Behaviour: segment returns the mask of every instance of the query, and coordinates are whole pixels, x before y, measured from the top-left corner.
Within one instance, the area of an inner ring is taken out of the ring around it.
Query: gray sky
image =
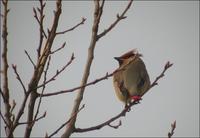
[[[95,51],[95,57],[92,66],[89,81],[93,80],[106,74],[106,72],[111,72],[119,66],[113,58],[135,48],[143,55],[143,59],[146,65],[151,81],[160,74],[167,60],[175,64],[167,71],[165,77],[159,80],[159,85],[151,89],[143,98],[140,104],[133,107],[126,117],[121,118],[122,122],[122,126],[117,129],[106,127],[101,130],[78,134],[74,134],[71,136],[129,136],[135,137],[144,136],[152,136],[162,137],[166,136],[173,121],[177,120],[177,126],[174,136],[181,137],[199,137],[199,1],[135,1],[127,14],[128,18],[122,21],[108,34],[98,42]],[[85,24],[74,31],[67,34],[58,36],[54,42],[53,49],[57,49],[66,41],[66,48],[53,56],[48,77],[52,76],[55,72],[67,63],[73,51],[75,55],[75,60],[69,68],[59,77],[47,87],[45,93],[72,88],[79,85],[82,77],[87,55],[87,49],[90,43],[91,29],[94,5],[92,1],[84,1],[66,2],[63,2],[63,10],[58,29],[61,31],[70,27],[79,22],[83,16],[87,19]],[[9,65],[16,64],[19,73],[27,86],[32,74],[33,69],[31,64],[24,53],[24,49],[28,51],[35,61],[39,35],[37,22],[33,17],[32,7],[40,4],[36,2],[29,2],[19,1],[9,3],[10,10],[8,21],[8,30],[9,34],[8,39],[8,55]],[[122,110],[124,105],[116,98],[112,84],[112,77],[95,85],[86,88],[82,104],[85,104],[85,108],[79,113],[76,125],[78,127],[89,127],[100,123],[114,116]],[[76,96],[76,92],[43,99],[42,106],[40,114],[47,110],[47,116],[36,124],[33,129],[32,136],[44,136],[46,132],[50,134],[64,122],[69,116],[73,105],[73,101]],[[100,25],[100,32],[110,25],[115,19],[117,13],[121,12],[128,2],[118,1],[106,1],[103,16]],[[21,87],[16,79],[12,69],[9,67],[9,77],[11,97],[15,99],[17,103],[16,111],[21,103],[23,92]],[[55,2],[47,2],[45,13],[45,22],[46,28],[51,25],[53,12],[52,11],[55,7]],[[23,136],[25,127],[21,126],[15,132],[16,136]],[[1,135],[4,136],[4,127],[1,119]],[[1,101],[1,110],[4,110],[4,108]],[[61,136],[62,131],[55,136]]]

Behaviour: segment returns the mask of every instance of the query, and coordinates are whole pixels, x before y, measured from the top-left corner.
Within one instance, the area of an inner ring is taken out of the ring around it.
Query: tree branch
[[[24,95],[25,93],[26,95],[27,91],[24,84],[21,79],[19,73],[17,71],[17,66],[13,64],[12,63],[12,67],[14,71],[14,72],[16,75],[17,80],[19,81],[24,91]]]
[[[120,122],[119,125],[115,126],[110,125],[111,123],[121,117],[126,115],[127,112],[129,112],[132,106],[137,104],[141,102],[138,101],[133,101],[123,109],[120,113],[104,122],[98,125],[86,128],[75,128],[74,131],[75,132],[79,133],[91,131],[100,129],[106,126],[109,126],[116,129],[117,128],[122,125],[121,124]],[[163,74],[163,77],[165,72],[165,71],[171,67],[173,65],[169,62],[167,62],[167,63],[164,68],[164,69],[161,74]],[[158,77],[162,75],[160,75],[157,77],[156,78],[154,82],[156,82],[162,77]],[[153,82],[152,84],[148,90],[149,90],[155,86]],[[175,128],[175,125],[172,126]],[[168,134],[169,135],[172,133]]]
[[[156,85],[158,85],[157,81],[163,77],[164,77],[164,74],[168,68],[170,68],[173,64],[174,63],[170,63],[169,60],[165,65],[163,70],[159,76],[157,77],[156,78],[152,84],[151,84],[149,89],[155,86]]]
[[[4,122],[7,128],[8,126],[9,128],[9,126],[6,121],[6,120],[0,110],[0,115]]]
[[[50,82],[55,80],[55,78],[69,66],[73,61],[75,59],[74,54],[73,52],[70,59],[70,61],[68,61],[68,63],[59,70],[57,70],[55,75],[50,78],[49,80],[44,80],[46,81],[42,83],[44,84],[38,85],[35,89],[35,90],[41,87],[42,87]],[[41,94],[42,96],[44,95],[42,94]]]
[[[76,90],[81,89],[88,86],[93,85],[103,80],[109,79],[108,78],[113,76],[113,75],[119,71],[121,70],[117,70],[113,71],[113,72],[108,74],[107,72],[105,76],[104,74],[104,76],[94,80],[88,83],[81,86],[76,87],[71,89],[65,90],[60,91],[51,93],[44,94],[41,96],[45,97],[57,95],[66,93],[73,92]]]
[[[51,52],[50,54],[53,54],[59,51],[65,47],[66,43],[67,42],[64,42],[61,47]]]
[[[121,126],[121,123],[118,124],[120,125],[114,126],[109,125],[114,121],[121,117],[126,115],[126,113],[130,111],[130,108],[134,105],[138,104],[140,102],[136,101],[134,101],[132,102],[123,109],[120,113],[104,122],[98,125],[86,128],[76,128],[75,127],[74,132],[81,133],[91,131],[98,130],[106,126],[109,126],[116,129],[120,126]]]
[[[99,82],[109,78],[110,77],[111,77],[116,73],[120,71],[124,70],[124,68],[130,64],[132,62],[130,62],[126,64],[126,66],[123,66],[125,67],[119,69],[119,68],[115,70],[111,73],[106,73],[106,75],[97,79],[95,79],[95,80],[85,84],[81,86],[76,87],[71,89],[65,90],[60,91],[51,93],[43,94],[42,96],[46,97],[51,96],[62,94],[75,91],[76,90],[83,88],[88,86],[93,85]],[[141,54],[137,53],[136,52],[135,59],[141,56]]]
[[[30,124],[31,122],[32,125],[36,122],[46,117],[46,111],[45,111],[42,116],[38,117],[40,118],[35,118],[33,121],[29,122],[19,122],[18,125]]]
[[[37,117],[39,113],[40,107],[42,100],[42,96],[39,97],[39,102],[37,107],[35,115],[33,120],[35,121],[33,121],[32,126],[33,126],[36,121],[35,120],[37,120]],[[51,56],[49,56],[49,57],[46,68],[44,72],[44,78],[43,82],[45,82],[47,78],[47,74],[49,67],[51,59]],[[43,94],[46,87],[46,85],[44,85],[42,89],[42,92],[41,93]]]
[[[82,17],[82,18],[81,22],[72,27],[71,28],[61,32],[57,32],[56,35],[64,34],[68,32],[72,31],[78,27],[78,26],[83,25],[86,20],[86,18]]]
[[[26,50],[24,50],[25,53],[32,64],[34,68],[35,69],[36,69],[36,65],[35,64]]]
[[[94,56],[94,50],[96,45],[97,39],[98,27],[101,15],[101,11],[99,9],[99,1],[95,0],[97,1],[94,1],[95,5],[94,18],[93,22],[92,33],[90,45],[88,49],[88,55],[86,65],[84,71],[83,77],[82,78],[81,85],[85,85],[86,84],[90,73],[90,69]],[[78,90],[80,91],[77,94],[77,96],[74,102],[74,105],[71,114],[72,117],[78,110],[83,97],[83,92],[84,94],[85,87],[82,88]],[[65,131],[62,135],[61,137],[69,137],[73,131],[76,120],[76,115],[68,124]]]
[[[6,134],[8,137],[9,133],[11,137],[13,137],[13,133],[11,131],[12,122],[11,119],[11,115],[10,110],[11,106],[9,102],[10,100],[9,88],[8,83],[8,67],[9,69],[7,56],[8,50],[8,42],[7,38],[8,34],[7,25],[7,19],[9,10],[8,7],[8,0],[4,0],[2,1],[4,8],[3,14],[2,33],[3,49],[2,57],[3,63],[3,91],[2,95],[4,98],[5,114],[4,114],[7,127],[6,128]]]
[[[171,138],[173,136],[175,128],[176,128],[176,119],[171,125],[171,130],[172,131],[168,132],[168,138]]]
[[[97,36],[97,40],[104,36],[105,35],[115,27],[119,21],[126,18],[126,16],[125,15],[129,8],[130,8],[133,1],[134,0],[130,0],[130,1],[125,9],[121,14],[122,15],[117,14],[117,18],[109,27],[99,34]]]
[[[57,129],[49,136],[46,136],[46,138],[48,138],[52,137],[56,134],[64,127],[78,114],[85,106],[84,103],[81,108],[72,116],[69,118],[71,119],[69,119],[64,123]]]
[[[54,12],[54,17],[52,26],[50,31],[49,31],[47,39],[43,49],[42,53],[38,59],[35,71],[34,72],[31,80],[29,84],[28,93],[30,93],[30,99],[28,109],[27,122],[32,122],[33,120],[34,111],[35,103],[36,99],[38,98],[37,89],[36,89],[40,80],[42,74],[44,70],[45,65],[47,61],[48,57],[50,54],[53,43],[56,36],[56,32],[58,25],[59,20],[62,10],[62,2],[61,0],[57,0],[56,5],[56,9]],[[30,136],[32,129],[32,123],[28,123],[26,126],[25,134],[24,137],[30,137]]]

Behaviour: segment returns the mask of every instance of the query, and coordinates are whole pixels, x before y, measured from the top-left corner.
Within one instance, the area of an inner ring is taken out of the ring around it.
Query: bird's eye
[[[137,86],[139,88],[140,88],[144,85],[145,81],[143,78],[141,78]]]

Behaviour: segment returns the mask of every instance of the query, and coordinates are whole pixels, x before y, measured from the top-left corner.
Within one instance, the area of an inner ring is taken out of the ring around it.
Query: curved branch
[[[56,35],[64,34],[68,32],[72,31],[78,27],[78,26],[83,25],[86,20],[86,18],[82,17],[82,18],[81,22],[72,27],[71,28],[61,32],[57,32]]]
[[[98,33],[97,40],[104,36],[105,35],[115,27],[119,21],[126,18],[126,16],[125,15],[129,8],[130,8],[133,1],[134,0],[130,0],[130,1],[125,9],[121,14],[122,15],[117,14],[116,18],[117,16],[117,18],[109,27],[99,34]]]
[[[79,133],[91,131],[100,129],[106,126],[109,126],[116,129],[122,124],[120,122],[120,124],[116,126],[112,126],[109,124],[121,117],[126,115],[127,112],[129,112],[132,106],[141,103],[138,101],[133,101],[123,109],[120,113],[104,122],[98,125],[86,128],[75,128],[74,131],[75,132]],[[158,76],[152,84],[148,90],[149,90],[155,86],[154,83],[156,83],[159,79],[163,77],[166,70],[172,66],[172,65],[174,65],[169,62],[167,62],[164,68],[164,69],[161,74],[162,74],[162,77],[160,77],[161,75]],[[173,131],[174,130],[176,125],[174,122],[173,129],[174,127]],[[167,135],[171,136],[170,134],[174,135],[172,134],[174,133],[171,133]]]

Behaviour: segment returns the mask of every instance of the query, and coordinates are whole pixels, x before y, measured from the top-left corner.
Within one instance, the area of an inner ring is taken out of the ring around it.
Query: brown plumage
[[[126,53],[119,57],[115,57],[115,58],[119,63],[119,69],[121,69],[120,71],[114,74],[113,78],[113,82],[116,94],[118,98],[126,104],[130,102],[136,96],[140,97],[144,95],[144,94],[148,89],[150,85],[150,80],[144,63],[140,57],[142,56],[135,51],[137,50],[133,50]]]

